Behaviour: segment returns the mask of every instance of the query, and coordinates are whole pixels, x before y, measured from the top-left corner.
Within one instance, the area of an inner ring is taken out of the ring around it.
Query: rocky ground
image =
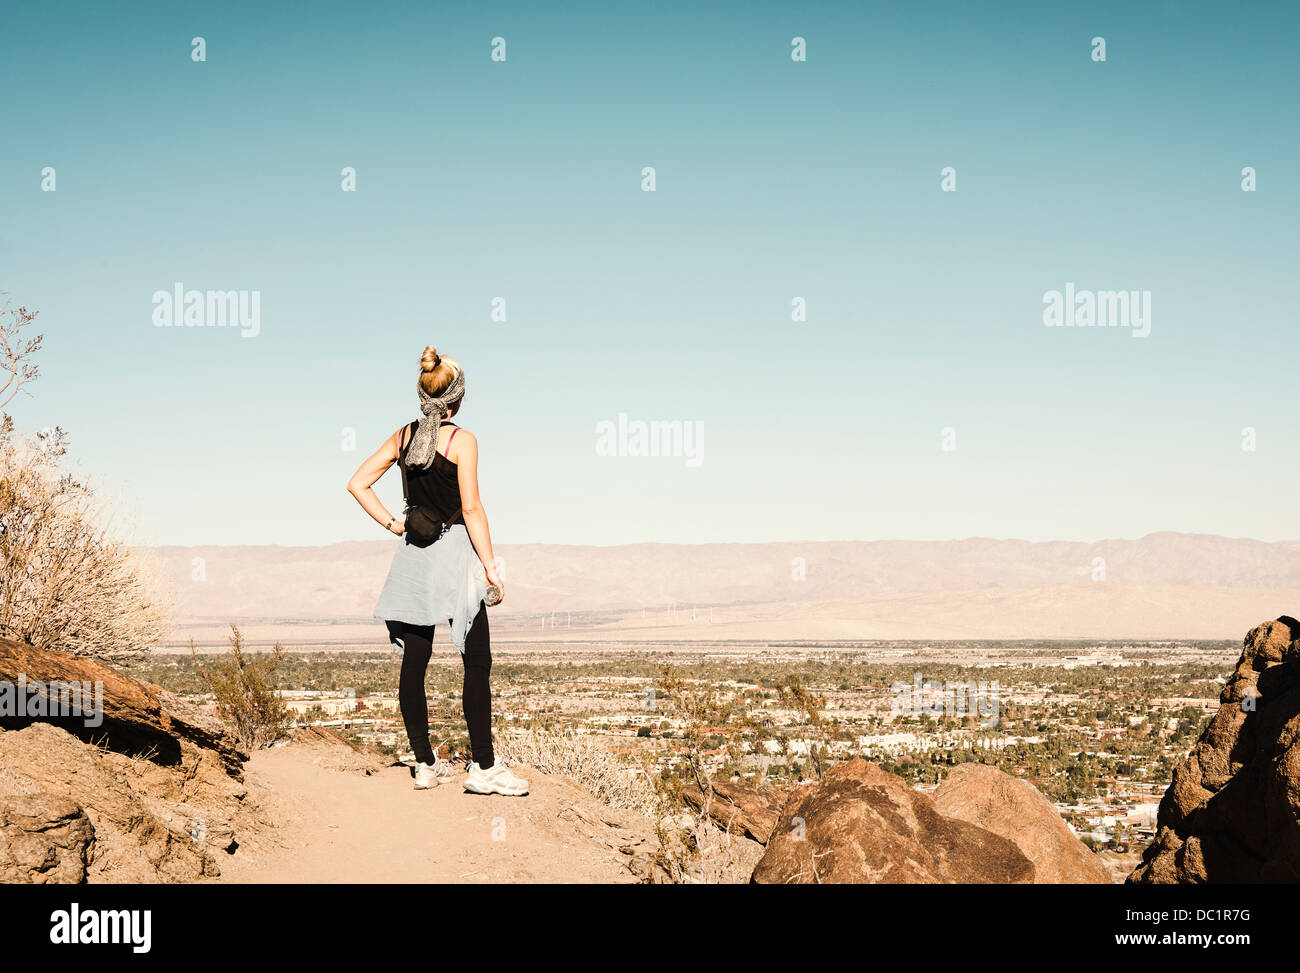
[[[213,758],[187,746],[181,763],[171,766],[102,749],[82,741],[57,725],[38,723],[24,729],[0,731],[0,882],[118,883],[188,882],[215,876],[233,853],[248,853],[274,824],[240,778],[229,775]]]

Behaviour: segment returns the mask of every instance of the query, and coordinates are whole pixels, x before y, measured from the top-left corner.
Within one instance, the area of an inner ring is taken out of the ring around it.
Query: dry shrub
[[[30,440],[15,436],[7,416],[0,432],[0,636],[42,647],[117,663],[141,657],[171,631],[172,600],[156,568],[128,547],[104,505],[96,499],[93,488],[62,469],[59,462],[65,451],[65,435],[57,427]]]
[[[683,745],[678,754],[682,771],[656,779],[660,816],[655,828],[660,847],[655,861],[669,881],[680,884],[728,884],[747,881],[752,865],[746,866],[739,853],[742,840],[726,829],[718,827],[711,817],[713,798],[708,750],[718,742],[708,735],[711,728],[727,727],[735,731],[723,738],[722,748],[734,762],[745,756],[741,732],[755,726],[740,702],[705,679],[695,678],[672,666],[661,666],[656,685],[656,698],[662,700],[667,711],[681,720]],[[696,812],[685,806],[681,796],[683,784],[697,785],[702,795],[702,807]]]
[[[687,813],[659,792],[647,777],[647,772],[629,767],[592,738],[572,734],[530,730],[515,734],[499,733],[495,740],[495,752],[508,761],[523,763],[545,774],[562,774],[573,779],[605,806],[631,810],[657,818],[654,831],[659,846],[653,858],[661,880],[676,884],[725,884],[746,882],[753,865],[740,863],[735,846],[738,840],[708,819],[707,810],[699,814]]]
[[[655,860],[665,879],[672,884],[742,884],[747,882],[754,866],[742,860],[739,847],[745,840],[718,826],[707,817],[705,812],[679,812],[664,816],[656,823],[655,832],[659,845]]]
[[[267,679],[279,666],[284,656],[283,646],[277,641],[270,656],[249,656],[244,654],[242,633],[232,623],[230,639],[231,657],[210,667],[198,664],[199,674],[215,697],[219,715],[245,749],[253,750],[268,746],[286,735],[289,723],[285,704],[277,692],[268,686]],[[192,656],[198,658],[192,638],[190,644]]]
[[[523,763],[545,774],[560,774],[572,778],[602,803],[610,807],[651,813],[657,805],[655,792],[641,771],[629,767],[592,738],[571,734],[530,730],[515,734],[498,734],[494,747],[495,753],[508,761]]]
[[[43,342],[44,334],[31,335],[27,330],[39,313],[22,306],[15,308],[6,291],[0,293],[5,299],[0,306],[0,408],[12,401],[23,387],[33,382],[39,377],[40,371],[34,359]],[[10,420],[6,415],[3,419],[6,432]]]

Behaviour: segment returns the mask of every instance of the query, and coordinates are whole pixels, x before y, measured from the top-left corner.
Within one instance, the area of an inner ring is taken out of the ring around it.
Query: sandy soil
[[[403,766],[375,769],[368,777],[361,769],[337,770],[315,752],[291,746],[257,752],[246,767],[248,787],[267,805],[276,826],[272,835],[262,836],[257,850],[238,852],[222,864],[221,882],[358,883],[434,882],[623,883],[636,881],[620,848],[635,844],[645,837],[645,823],[632,813],[602,808],[571,781],[518,767],[533,792],[522,799],[463,793],[459,777],[430,790],[415,791],[410,771]]]

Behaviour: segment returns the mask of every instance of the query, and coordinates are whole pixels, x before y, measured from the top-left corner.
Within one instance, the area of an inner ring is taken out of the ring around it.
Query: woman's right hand
[[[497,603],[498,604],[504,601],[505,593],[504,583],[501,580],[495,566],[491,567],[485,566],[486,583],[490,586],[494,586],[499,589],[501,596]]]
[[[394,521],[389,529],[394,533],[401,537],[405,532],[405,517],[397,517]]]

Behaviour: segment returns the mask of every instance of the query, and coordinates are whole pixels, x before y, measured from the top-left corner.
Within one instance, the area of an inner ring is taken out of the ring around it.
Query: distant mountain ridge
[[[1098,575],[1117,585],[1172,585],[1230,589],[1300,589],[1300,541],[1268,542],[1208,535],[1164,532],[1133,540],[1035,542],[978,538],[951,541],[785,542],[754,544],[673,545],[649,543],[607,547],[529,544],[501,546],[510,613],[658,611],[672,606],[761,605],[783,603],[869,602],[909,593],[963,592],[1097,583]],[[258,619],[343,621],[369,618],[397,541],[378,540],[313,547],[249,546],[158,547],[150,549],[176,583],[183,621]]]

